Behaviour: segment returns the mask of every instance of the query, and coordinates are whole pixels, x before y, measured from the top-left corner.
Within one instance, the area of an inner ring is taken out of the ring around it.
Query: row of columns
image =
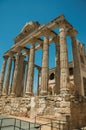
[[[28,62],[26,61],[24,61],[24,57],[21,53],[21,48],[18,48],[17,51],[16,58],[15,60],[12,53],[9,54],[9,56],[4,56],[4,61],[2,67],[2,74],[0,78],[0,95],[9,95],[10,92],[11,96],[22,96],[23,94],[23,92],[29,95],[32,94],[33,89],[33,85],[34,69],[34,60],[35,44],[32,44],[32,46],[30,50],[30,57],[28,52],[28,56],[29,58]],[[11,72],[12,71],[13,71],[12,74],[13,72],[12,77],[12,82],[10,87],[10,82]],[[14,60],[14,66],[13,70],[12,69],[12,60]],[[36,66],[36,68],[38,69],[38,73],[39,71],[39,67]],[[29,86],[28,88],[28,84],[29,82]],[[27,75],[29,74],[30,76]],[[6,79],[5,77],[6,74]],[[33,62],[32,60],[33,58]],[[8,61],[8,65],[7,63]],[[39,75],[39,73],[37,74]],[[5,84],[4,82],[5,80]]]
[[[63,26],[58,30],[60,30],[59,39],[58,38],[54,39],[56,44],[56,78],[56,93],[63,93],[68,91],[69,74],[68,65],[68,55],[66,41],[66,30],[64,26]],[[40,93],[41,95],[45,95],[47,94],[48,84],[48,60],[49,54],[48,56],[49,50],[49,31],[48,33],[46,32],[44,36],[43,51],[42,62],[41,79],[41,89]],[[21,96],[21,91],[20,93],[21,88],[20,83],[17,82],[22,82],[23,77],[17,77],[19,76],[19,72],[21,72],[21,76],[23,72],[23,68],[22,64],[24,60],[24,56],[20,63],[21,52],[21,48],[19,47],[17,51],[16,58],[14,74],[13,73],[12,90],[11,95],[13,95],[17,94],[17,96]],[[34,68],[34,64],[35,48],[35,43],[33,43],[30,49],[30,53],[28,63],[27,81],[26,84],[26,93],[25,91],[26,96],[28,95],[32,95],[33,87]],[[10,78],[10,74],[11,70],[12,62],[13,55],[11,55],[9,59],[8,70],[6,78],[5,89],[6,87],[6,96],[8,93],[9,84]],[[3,57],[5,58],[2,69],[2,73],[0,85],[0,91],[2,91],[3,84],[5,72],[6,65],[7,59],[7,57]],[[78,47],[73,45],[76,45],[76,43],[75,43],[71,44],[75,47],[73,48],[76,49]],[[74,51],[73,55],[74,59],[75,60],[76,55]],[[77,64],[74,60],[74,64],[77,69]],[[76,76],[76,75],[77,74],[73,75]],[[75,42],[74,40],[73,42]],[[73,36],[72,37],[73,39]],[[19,80],[20,78],[20,81]]]

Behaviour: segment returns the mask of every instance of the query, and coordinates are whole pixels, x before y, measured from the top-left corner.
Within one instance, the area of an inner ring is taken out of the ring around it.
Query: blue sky
[[[78,31],[78,33],[77,38],[86,45],[86,0],[0,0],[0,72],[1,70],[1,69],[3,61],[3,55],[14,43],[13,39],[18,35],[25,24],[26,22],[31,21],[39,21],[40,24],[43,24],[48,23],[48,22],[62,14],[64,14],[66,18]],[[54,65],[51,58],[50,60],[51,68]],[[53,51],[52,46],[50,50],[52,53]],[[38,54],[37,55],[38,57]]]

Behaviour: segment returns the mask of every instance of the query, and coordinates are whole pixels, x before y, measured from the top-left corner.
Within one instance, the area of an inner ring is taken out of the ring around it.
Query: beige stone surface
[[[78,123],[80,127],[84,127],[86,124],[86,97],[85,99],[86,93],[86,57],[85,52],[84,45],[76,39],[77,30],[65,19],[64,15],[61,15],[53,20],[47,24],[41,25],[37,22],[30,22],[26,24],[20,33],[15,39],[15,44],[11,47],[12,48],[5,53],[4,52],[4,57],[7,58],[10,54],[12,51],[14,58],[15,63],[14,66],[13,77],[11,81],[11,85],[9,85],[11,69],[12,65],[11,64],[12,61],[11,58],[9,64],[5,64],[7,63],[7,59],[5,59],[2,68],[2,72],[0,82],[0,113],[5,114],[21,117],[26,117],[31,120],[31,119],[35,119],[35,116],[40,116],[45,117],[44,122],[48,117],[49,121],[52,119],[64,121],[68,121],[68,117],[72,121],[71,125],[73,128],[78,127],[77,125]],[[49,62],[48,64],[49,56],[49,45],[54,42],[55,43],[56,53],[55,57],[56,61],[56,67],[52,69],[49,70]],[[41,71],[38,75],[39,79],[38,80],[38,92],[39,96],[34,96],[33,89],[34,71],[34,67],[38,68]],[[66,41],[67,36],[69,36],[72,42],[72,46],[73,62],[68,63],[68,50],[67,46]],[[34,64],[35,51],[40,50],[38,49],[42,49],[43,54],[42,55],[42,67]],[[24,62],[28,63],[27,71],[29,72],[24,73]],[[49,75],[52,71],[54,75],[54,79],[49,79]],[[3,85],[5,81],[5,72],[7,72],[5,87]],[[8,95],[9,86],[13,86],[11,88],[11,94],[9,93]],[[28,54],[28,60],[25,61],[24,57],[27,56]],[[59,32],[54,31],[58,28]],[[2,89],[5,94],[6,91],[6,95],[2,93]],[[41,128],[44,129],[51,129],[49,128]],[[64,130],[66,129],[66,124],[65,126]]]

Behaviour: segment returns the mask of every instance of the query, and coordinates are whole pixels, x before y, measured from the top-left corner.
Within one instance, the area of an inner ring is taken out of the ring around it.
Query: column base
[[[60,90],[60,96],[64,99],[62,100],[69,101],[70,101],[70,96],[69,89],[65,88],[67,89],[64,88]]]
[[[48,94],[47,91],[42,91],[41,90],[40,95],[44,96]]]
[[[9,96],[5,94],[7,93],[2,93],[1,97],[7,98]]]
[[[15,97],[15,93],[11,93],[10,96],[11,97]]]
[[[33,95],[31,92],[26,92],[24,96],[25,97],[27,98]]]
[[[60,94],[69,94],[69,89],[67,88],[64,88],[60,89]]]

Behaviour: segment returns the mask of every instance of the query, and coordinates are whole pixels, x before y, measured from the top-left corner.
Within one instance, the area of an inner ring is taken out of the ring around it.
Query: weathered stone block
[[[62,108],[66,107],[70,108],[70,102],[61,101],[60,104],[61,109]]]

